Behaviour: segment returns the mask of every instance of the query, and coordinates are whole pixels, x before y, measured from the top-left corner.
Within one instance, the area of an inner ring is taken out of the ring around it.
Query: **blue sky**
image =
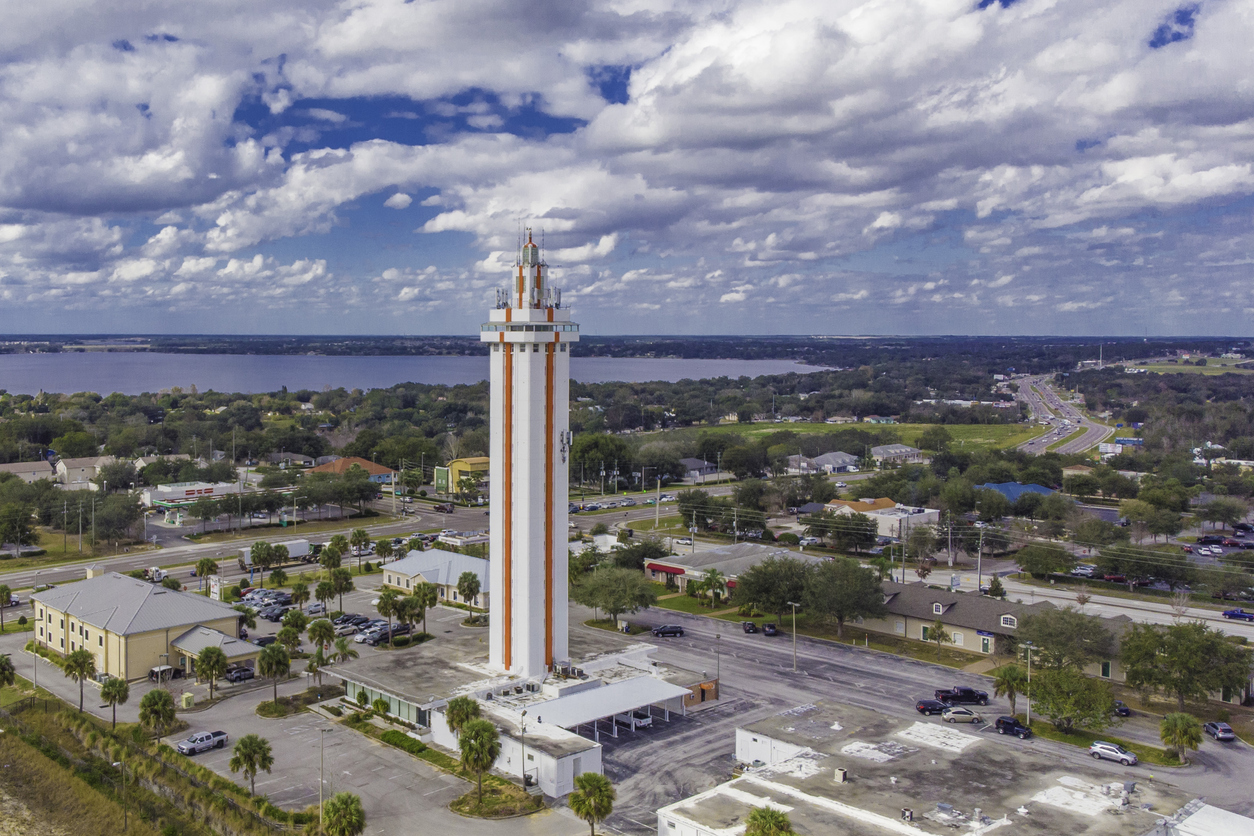
[[[543,232],[547,257],[579,320],[590,333],[1249,334],[1254,304],[1250,297],[1254,122],[1248,94],[1253,20],[1237,0],[1199,2],[1040,0],[573,2],[568,4],[381,0],[189,4],[56,0],[17,11],[0,45],[0,218],[0,332],[131,332],[443,334],[473,332],[507,273],[522,223]]]

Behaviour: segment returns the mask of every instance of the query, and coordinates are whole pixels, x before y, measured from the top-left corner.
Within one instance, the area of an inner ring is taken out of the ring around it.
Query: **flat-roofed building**
[[[175,646],[176,640],[192,641],[188,634],[193,628],[204,627],[228,637],[239,637],[240,615],[231,606],[197,595],[174,590],[114,572],[106,572],[85,580],[47,589],[31,595],[34,620],[33,641],[61,655],[85,648],[95,656],[97,671],[132,681],[146,676],[151,669],[161,665],[184,666],[196,653],[182,653]]]

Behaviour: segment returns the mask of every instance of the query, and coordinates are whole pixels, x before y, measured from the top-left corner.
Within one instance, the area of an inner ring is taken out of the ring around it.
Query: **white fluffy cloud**
[[[1196,331],[1173,293],[1243,311],[1254,230],[1242,208],[1254,190],[1254,116],[1247,107],[1254,15],[1246,3],[1210,0],[1179,23],[1180,0],[1021,0],[980,9],[974,0],[724,0],[541,3],[370,0],[214,5],[54,0],[14,11],[0,42],[0,290],[11,330],[21,328],[24,306],[91,310],[102,330],[144,329],[137,310],[210,311],[207,324],[233,330],[231,299],[277,310],[299,304],[326,315],[310,328],[379,328],[379,310],[413,318],[407,330],[449,331],[455,305],[482,305],[511,258],[520,218],[543,228],[554,273],[591,320],[610,330],[993,331]],[[390,238],[361,258],[328,262],[318,241],[347,228]],[[428,241],[472,242],[434,267],[423,253]],[[632,68],[624,94],[603,97],[596,84]],[[252,102],[280,123],[273,131],[240,114]],[[367,206],[408,210],[353,225]],[[421,210],[418,229],[381,229]]]

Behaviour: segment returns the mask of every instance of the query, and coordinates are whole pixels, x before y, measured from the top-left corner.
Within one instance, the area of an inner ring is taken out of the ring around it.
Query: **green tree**
[[[14,546],[14,557],[20,557],[21,546],[35,544],[38,540],[38,535],[33,521],[31,509],[23,504],[10,502],[0,507],[0,546],[7,542]]]
[[[737,583],[732,596],[733,602],[740,606],[751,605],[762,611],[775,614],[778,622],[783,622],[783,614],[791,602],[801,602],[811,571],[811,565],[792,557],[771,557],[741,573],[737,578]]]
[[[79,684],[80,692],[79,713],[83,711],[84,695],[84,680],[94,677],[97,669],[94,655],[85,649],[79,648],[66,656],[63,665],[64,675],[75,680]]]
[[[581,579],[574,588],[571,595],[579,604],[604,611],[613,622],[622,614],[631,614],[655,604],[657,600],[657,591],[655,586],[647,581],[640,573],[616,567],[602,567]]]
[[[390,710],[390,703],[385,697],[378,697],[372,702],[371,707],[372,709],[377,715],[384,716],[388,714]]]
[[[310,592],[308,583],[303,581],[298,581],[292,585],[290,593],[292,604],[299,608],[303,608],[310,599]]]
[[[263,541],[258,541],[253,543],[250,549],[250,556],[253,564],[259,571],[259,585],[264,588],[264,575],[273,562],[271,545]]]
[[[242,603],[233,605],[234,610],[240,613],[239,620],[241,626],[250,629],[256,629],[256,611]]]
[[[720,598],[726,591],[727,580],[721,571],[715,568],[711,568],[702,573],[698,586],[700,595],[708,594],[710,598],[710,605],[712,609]]]
[[[350,545],[358,557],[358,570],[360,574],[362,561],[367,552],[370,541],[369,533],[363,528],[357,528],[352,531],[349,541]]]
[[[937,659],[939,660],[941,653],[944,644],[949,644],[953,642],[952,636],[947,631],[942,621],[938,618],[927,629],[927,641],[936,643],[937,647]]]
[[[481,719],[468,720],[462,727],[459,736],[460,761],[463,768],[476,774],[478,782],[478,804],[482,804],[482,782],[483,774],[492,768],[500,754],[501,748],[497,729],[491,722]]]
[[[1008,499],[998,491],[985,489],[975,491],[975,506],[980,520],[987,522],[998,522],[1012,513],[1012,506]]]
[[[339,609],[343,611],[343,595],[348,592],[353,591],[355,587],[352,578],[351,572],[345,568],[341,568],[332,570],[330,580],[333,589],[339,600]]]
[[[838,638],[843,638],[843,624],[852,619],[881,617],[886,614],[882,587],[874,571],[863,567],[853,558],[838,557],[820,564],[808,574],[802,599],[807,611],[836,622]]]
[[[219,507],[216,501],[206,498],[202,498],[195,501],[188,510],[191,517],[198,519],[202,522],[202,532],[207,532],[207,522],[216,518],[219,514]],[[257,560],[254,555],[254,562]]]
[[[242,772],[250,782],[250,794],[255,795],[255,777],[261,770],[270,773],[274,763],[274,759],[271,747],[267,740],[255,734],[247,734],[237,740],[229,764],[229,769],[233,772]]]
[[[139,720],[142,726],[152,730],[158,739],[163,736],[166,728],[173,724],[176,714],[174,699],[170,692],[162,688],[157,688],[146,693],[141,699],[139,711]]]
[[[258,659],[258,671],[264,677],[272,679],[273,687],[273,699],[276,706],[278,705],[277,684],[280,679],[287,677],[290,671],[291,663],[290,655],[285,647],[277,643],[268,646],[263,649]]]
[[[16,671],[11,658],[7,653],[0,656],[0,687],[13,686],[16,681]]]
[[[316,586],[314,592],[315,599],[325,607],[329,601],[335,598],[335,588],[331,581],[320,581]]]
[[[946,452],[953,439],[951,435],[942,425],[932,425],[919,436],[916,442],[920,449],[940,453]]]
[[[290,654],[295,653],[299,648],[301,641],[301,632],[291,626],[284,626],[276,633],[276,640],[277,644],[282,646]]]
[[[1023,548],[1014,556],[1022,570],[1038,578],[1043,578],[1051,574],[1067,574],[1076,566],[1075,556],[1060,545],[1049,543],[1034,543]]]
[[[286,571],[281,568],[275,568],[270,574],[269,579],[273,587],[277,588],[285,585],[288,579]],[[277,546],[275,548],[276,553],[281,546]]]
[[[346,662],[359,657],[359,653],[351,646],[347,637],[340,637],[335,640],[334,645],[335,649],[331,657],[334,662]]]
[[[791,823],[786,813],[769,807],[753,807],[747,818],[744,836],[793,836],[794,832],[791,827]]]
[[[330,572],[341,567],[342,563],[342,556],[343,552],[334,546],[334,541],[323,549],[319,556],[319,562],[325,572]]]
[[[1160,738],[1167,747],[1175,751],[1182,765],[1186,762],[1185,753],[1186,749],[1198,750],[1202,741],[1202,729],[1200,721],[1192,715],[1182,712],[1173,712],[1165,715],[1160,722]]]
[[[397,613],[400,598],[400,594],[397,590],[388,588],[383,590],[380,594],[376,607],[377,613],[388,621],[389,643],[394,644],[391,640],[392,626],[393,619]]]
[[[119,704],[125,704],[129,699],[129,686],[125,679],[117,677],[111,677],[103,683],[101,690],[101,698],[112,708],[112,718],[111,727],[116,730],[116,709]]]
[[[384,562],[394,554],[394,548],[390,539],[383,538],[378,540],[375,546],[375,555],[380,558],[380,562]]]
[[[1007,595],[1006,591],[998,576],[994,576],[989,585],[987,593],[988,597],[1000,599],[1004,600]]]
[[[1202,509],[1203,519],[1230,527],[1243,520],[1250,510],[1244,500],[1234,497],[1217,497],[1204,505]]]
[[[474,572],[470,571],[465,571],[459,577],[457,583],[457,590],[459,595],[464,603],[471,604],[479,594],[481,586],[478,575]]]
[[[421,609],[417,612],[423,623],[423,633],[427,632],[427,613],[437,605],[439,600],[439,588],[433,583],[422,583],[416,585],[410,597],[415,600]]]
[[[335,628],[331,621],[325,618],[321,618],[312,622],[308,627],[307,634],[310,642],[318,648],[324,650],[333,644],[335,637]]]
[[[999,697],[1006,697],[1010,704],[1010,711],[1012,715],[1016,714],[1016,701],[1019,694],[1027,693],[1028,687],[1027,675],[1024,668],[1016,664],[1009,664],[1002,666],[993,672],[994,688],[994,696]]]
[[[1108,683],[1087,676],[1074,667],[1046,668],[1034,675],[1030,694],[1033,706],[1061,732],[1068,733],[1077,727],[1099,732],[1110,724],[1115,705],[1113,696]]]
[[[325,836],[359,836],[365,831],[366,819],[360,798],[352,793],[339,792],[325,802],[323,813]]]
[[[829,539],[835,548],[845,551],[859,552],[874,547],[878,538],[878,523],[865,514],[853,513],[848,515],[836,516],[829,534]]]
[[[460,735],[462,728],[470,721],[480,718],[480,705],[473,699],[464,695],[450,699],[445,709],[445,716],[447,724],[452,732],[456,735]]]
[[[298,633],[304,631],[309,621],[309,617],[305,613],[298,609],[291,609],[284,613],[281,622],[282,626],[291,628],[297,631]]]
[[[1176,697],[1178,712],[1184,713],[1186,699],[1204,699],[1212,692],[1239,691],[1250,676],[1251,657],[1247,650],[1229,641],[1225,634],[1196,621],[1179,624],[1167,625],[1134,624],[1124,635],[1121,642],[1121,658],[1130,686],[1140,689],[1152,688]]]
[[[575,788],[568,797],[568,806],[575,815],[589,824],[591,836],[596,836],[596,825],[607,818],[612,813],[616,792],[609,779],[600,773],[586,772],[574,777]]]
[[[1020,645],[1030,641],[1033,645],[1033,656],[1043,668],[1071,668],[1080,669],[1096,661],[1113,659],[1115,655],[1115,641],[1113,635],[1097,616],[1088,616],[1068,606],[1058,609],[1046,609],[1023,618],[1018,625],[1017,636]]]
[[[212,557],[202,557],[196,564],[195,568],[197,577],[201,580],[200,588],[204,588],[205,580],[211,576],[219,574],[219,565]]]
[[[12,589],[6,584],[0,584],[0,634],[4,629],[4,612],[12,598]]]
[[[198,678],[202,677],[208,681],[211,701],[214,697],[216,680],[225,675],[228,665],[228,661],[224,652],[220,647],[210,646],[201,651],[195,661],[195,671]]]

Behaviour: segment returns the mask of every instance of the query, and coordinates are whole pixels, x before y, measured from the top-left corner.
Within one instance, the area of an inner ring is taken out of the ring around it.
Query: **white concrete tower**
[[[544,674],[556,661],[568,661],[568,492],[569,344],[578,340],[578,326],[570,322],[570,312],[561,307],[561,291],[548,285],[547,269],[529,231],[519,254],[512,289],[497,291],[497,305],[481,329],[481,341],[490,343],[490,504],[490,664],[499,670],[528,677]]]

